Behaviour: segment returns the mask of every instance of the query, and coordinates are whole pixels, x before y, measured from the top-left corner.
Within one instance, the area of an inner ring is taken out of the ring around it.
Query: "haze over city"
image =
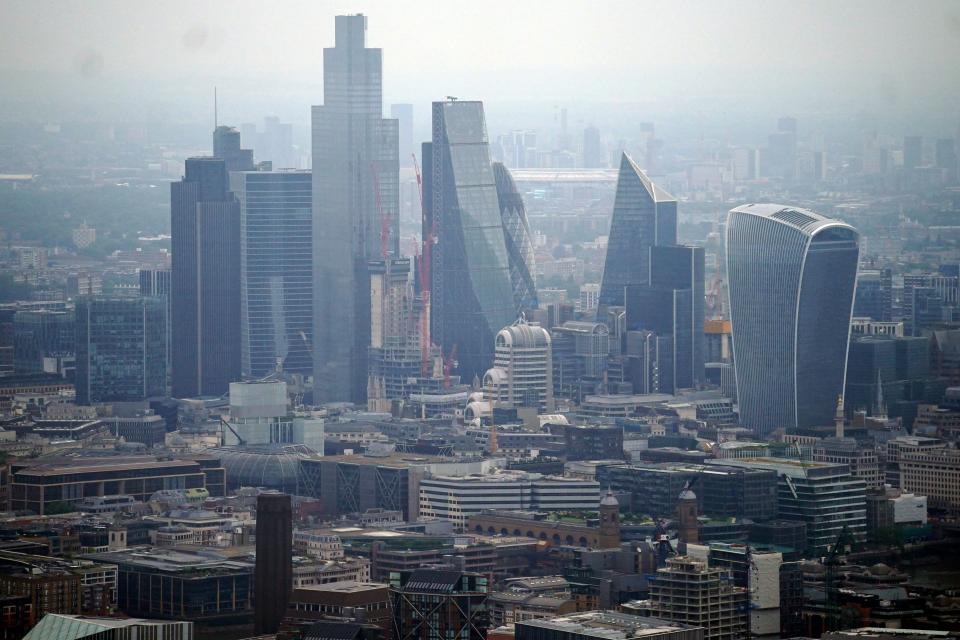
[[[960,640],[960,117],[960,1],[482,2],[4,1],[0,5],[0,640],[776,640]]]

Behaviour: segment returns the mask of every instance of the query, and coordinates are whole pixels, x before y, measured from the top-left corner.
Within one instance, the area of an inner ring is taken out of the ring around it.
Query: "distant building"
[[[390,118],[397,120],[398,126],[399,167],[410,167],[412,164],[412,156],[415,152],[414,139],[414,108],[413,104],[405,103],[390,104]]]
[[[120,298],[95,296],[81,298],[76,302],[77,362],[75,387],[77,404],[85,405],[117,401],[141,401],[153,396],[166,395],[167,318],[165,301],[160,297]]]
[[[72,238],[74,246],[80,249],[86,248],[94,244],[96,241],[97,236],[96,229],[87,225],[84,221],[81,226],[72,230]]]
[[[583,130],[583,168],[605,168],[607,165],[606,157],[606,152],[601,139],[599,129],[591,126]]]
[[[274,172],[235,172],[230,175],[230,186],[240,204],[241,372],[246,378],[259,379],[280,368],[287,373],[312,374],[313,365],[311,356],[313,325],[312,177],[309,171],[278,171]]]
[[[859,233],[847,224],[807,211],[779,205],[745,205],[730,211],[727,224],[727,266],[740,423],[764,436],[779,428],[791,432],[801,427],[831,425],[838,396],[843,395],[851,314],[859,253]]]
[[[903,166],[907,169],[913,169],[923,165],[923,139],[919,136],[906,136],[903,141]]]
[[[171,272],[172,360],[171,386],[174,397],[219,396],[227,391],[229,383],[240,378],[240,206],[228,189],[227,167],[224,160],[216,158],[188,158],[184,178],[171,184],[171,227],[172,267]]]
[[[392,637],[396,640],[431,640],[435,638],[455,638],[459,640],[485,640],[489,620],[486,604],[489,585],[487,577],[481,574],[429,569],[421,569],[410,572],[392,573],[390,579],[391,596],[394,620]]]
[[[510,171],[502,163],[494,162],[493,169],[509,265],[515,305],[519,311],[535,309],[538,305],[535,272],[534,253],[530,229],[522,196],[518,190]]]
[[[71,362],[71,369],[76,347],[75,315],[67,311],[41,310],[22,310],[14,312],[13,321],[13,356],[14,374],[19,375],[33,375],[45,373],[61,373],[57,369],[57,362]]]
[[[224,160],[227,172],[240,171],[254,171],[253,153],[252,149],[241,149],[241,133],[233,127],[221,125],[216,127],[213,133],[213,157]]]

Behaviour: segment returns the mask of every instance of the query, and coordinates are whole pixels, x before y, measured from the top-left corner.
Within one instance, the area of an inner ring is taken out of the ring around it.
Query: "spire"
[[[883,419],[887,418],[887,409],[883,394],[882,377],[879,369],[877,373],[876,391],[875,400],[872,412],[874,417]]]
[[[837,397],[837,407],[835,416],[836,438],[844,438],[844,408],[843,397],[842,394]]]

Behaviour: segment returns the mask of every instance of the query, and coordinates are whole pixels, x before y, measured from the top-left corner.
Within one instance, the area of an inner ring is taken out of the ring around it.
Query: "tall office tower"
[[[467,381],[481,377],[493,362],[494,340],[496,333],[517,318],[494,172],[490,160],[483,106],[479,101],[451,101],[433,103],[433,143],[424,147],[424,159],[430,158],[429,179],[424,182],[424,197],[427,208],[425,235],[434,230],[438,241],[433,247],[431,262],[431,314],[433,338],[447,356],[455,350],[461,379]]]
[[[224,160],[227,171],[254,171],[253,153],[252,149],[241,149],[241,133],[234,127],[220,125],[213,132],[213,156]]]
[[[741,423],[764,436],[781,427],[789,432],[804,427],[832,425],[838,396],[843,395],[851,315],[859,254],[859,233],[851,226],[806,210],[771,204],[751,204],[732,209],[727,219],[726,252],[734,357]]]
[[[391,118],[396,119],[398,123],[399,155],[399,165],[402,167],[410,167],[412,164],[412,154],[414,153],[413,128],[414,124],[413,115],[413,104],[400,103],[398,104],[391,104],[390,109]]]
[[[368,262],[398,255],[399,212],[398,121],[382,118],[382,50],[365,47],[366,21],[365,15],[336,16],[336,47],[324,49],[324,105],[312,107],[313,175],[314,305],[314,398],[317,403],[336,401],[365,402],[367,383],[367,357],[370,340],[370,299]]]
[[[285,614],[292,586],[292,512],[290,495],[279,493],[262,493],[257,497],[256,520],[256,557],[254,583],[255,604],[254,611],[255,634],[259,635],[276,633]]]
[[[507,407],[533,407],[542,412],[553,411],[553,392],[551,336],[547,330],[537,325],[529,324],[524,320],[519,320],[497,333],[494,366],[485,373],[483,381],[485,397]]]
[[[734,178],[739,181],[752,180],[756,179],[759,174],[759,167],[758,152],[756,148],[743,147],[733,150],[733,166]]]
[[[390,578],[390,590],[394,620],[392,637],[396,640],[427,640],[435,638],[455,638],[459,640],[485,640],[489,619],[486,601],[489,587],[487,578],[485,574],[424,568],[411,571],[393,572]]]
[[[81,405],[115,401],[137,401],[166,394],[166,362],[167,342],[165,301],[158,297],[123,298],[117,297],[89,296],[78,299],[75,310],[77,336],[76,377],[75,383],[77,403]]]
[[[599,302],[601,311],[606,306],[624,306],[624,288],[629,285],[646,285],[649,281],[649,262],[646,258],[652,245],[677,245],[677,203],[675,198],[653,183],[627,154],[623,152],[618,178]]]
[[[48,372],[53,373],[57,362],[73,357],[76,349],[75,328],[75,316],[67,311],[43,310],[21,310],[14,313],[13,320],[13,365],[15,375],[33,375]]]
[[[233,172],[230,177],[231,189],[240,203],[240,262],[241,318],[240,325],[241,371],[244,378],[262,378],[279,367],[287,373],[312,374],[311,340],[313,325],[312,177],[309,171],[271,171],[267,172]]]
[[[264,117],[264,132],[258,137],[257,146],[257,153],[258,157],[262,155],[262,159],[271,161],[274,169],[288,169],[297,168],[297,160],[294,154],[292,130],[292,124],[281,122],[277,116]]]
[[[703,308],[704,304],[704,253],[701,247],[672,246],[668,247],[650,247],[649,259],[650,267],[649,285],[627,285],[626,290],[627,331],[651,330],[659,337],[668,339],[669,343],[661,343],[658,347],[669,345],[672,352],[667,360],[660,360],[672,364],[670,369],[659,368],[660,393],[675,393],[679,389],[693,389],[703,384],[704,368]]]
[[[606,165],[605,153],[598,128],[592,126],[584,129],[583,136],[583,164],[584,168],[604,168]]]
[[[172,395],[180,398],[207,395],[220,396],[228,391],[229,382],[240,378],[240,205],[228,190],[226,165],[223,159],[207,157],[187,158],[184,179],[171,184],[171,227],[172,267],[171,271],[172,363]]]
[[[162,299],[165,307],[166,329],[166,360],[167,385],[169,388],[170,377],[172,370],[171,356],[172,352],[172,340],[171,293],[171,269],[140,269],[139,278],[140,296],[145,297],[158,297]]]
[[[957,169],[957,158],[955,142],[953,138],[945,138],[936,140],[936,147],[935,151],[936,161],[936,166],[940,169],[946,170],[949,174],[950,178],[955,178]]]
[[[923,164],[923,141],[921,136],[909,136],[904,138],[903,145],[903,166],[907,169],[919,167]]]
[[[510,172],[502,163],[493,162],[493,170],[509,265],[515,305],[519,311],[534,309],[538,307],[536,284],[534,274],[535,264],[532,240],[523,200]]]

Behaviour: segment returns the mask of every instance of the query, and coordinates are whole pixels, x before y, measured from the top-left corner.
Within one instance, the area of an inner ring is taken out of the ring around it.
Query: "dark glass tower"
[[[257,498],[256,521],[256,555],[254,591],[255,597],[254,617],[255,633],[259,635],[276,633],[285,614],[292,586],[292,512],[290,495],[279,493],[262,493]]]
[[[538,306],[537,294],[534,273],[534,252],[530,230],[522,197],[509,170],[501,162],[494,162],[493,169],[510,270],[510,274],[515,304],[518,310],[531,310]]]
[[[14,371],[18,375],[36,375],[44,372],[44,358],[58,358],[67,357],[75,353],[75,318],[73,314],[65,311],[41,310],[20,310],[13,315]]]
[[[114,401],[139,401],[153,396],[166,395],[166,361],[167,341],[165,300],[158,297],[120,298],[95,296],[79,298],[76,304],[77,351],[76,358],[76,391],[78,404],[83,405]]]
[[[688,246],[655,246],[650,248],[650,283],[652,287],[676,291],[689,291],[690,295],[683,300],[689,300],[690,308],[680,312],[679,316],[691,318],[689,324],[674,327],[675,361],[675,380],[678,388],[695,388],[703,384],[704,368],[704,354],[705,256],[703,248]]]
[[[364,15],[336,16],[336,47],[324,49],[324,105],[312,107],[313,176],[314,328],[314,398],[316,402],[344,401],[365,402],[367,386],[367,355],[370,342],[370,304],[369,261],[382,260],[384,253],[398,256],[399,206],[398,122],[382,117],[382,50],[365,47],[366,19]]]
[[[424,198],[428,202],[427,223],[435,231],[437,238],[431,257],[431,315],[434,339],[448,356],[456,350],[459,374],[465,382],[482,376],[492,364],[496,332],[517,318],[508,258],[493,169],[491,164],[482,102],[453,100],[433,103],[433,143],[425,151],[432,164],[426,172],[431,175],[424,183]]]
[[[231,187],[240,204],[241,235],[240,277],[241,283],[241,371],[245,378],[260,378],[274,371],[279,361],[284,372],[311,374],[313,365],[310,353],[313,325],[312,177],[309,171],[280,171],[276,172],[236,172],[231,174]]]
[[[624,306],[624,288],[629,285],[646,285],[649,281],[649,249],[654,245],[677,245],[677,203],[675,198],[653,183],[625,152],[621,160],[599,300],[600,309],[598,317],[602,317],[606,306]]]
[[[789,432],[800,428],[832,425],[838,398],[844,391],[851,317],[859,254],[859,234],[853,227],[806,210],[771,204],[753,204],[731,209],[727,220],[726,249],[734,358],[741,424],[754,430],[762,437],[781,427]]]
[[[240,217],[239,204],[227,188],[227,171],[223,159],[202,157],[187,159],[185,177],[180,181],[171,184],[171,224],[172,268],[171,272],[172,362],[172,393],[175,397],[218,396],[228,391],[229,383],[240,378]]]
[[[628,286],[626,290],[627,331],[649,331],[667,342],[659,341],[659,393],[675,393],[678,389],[691,387],[691,368],[693,345],[692,291],[688,289],[673,289],[664,287]],[[665,348],[669,349],[669,354],[661,352]]]

